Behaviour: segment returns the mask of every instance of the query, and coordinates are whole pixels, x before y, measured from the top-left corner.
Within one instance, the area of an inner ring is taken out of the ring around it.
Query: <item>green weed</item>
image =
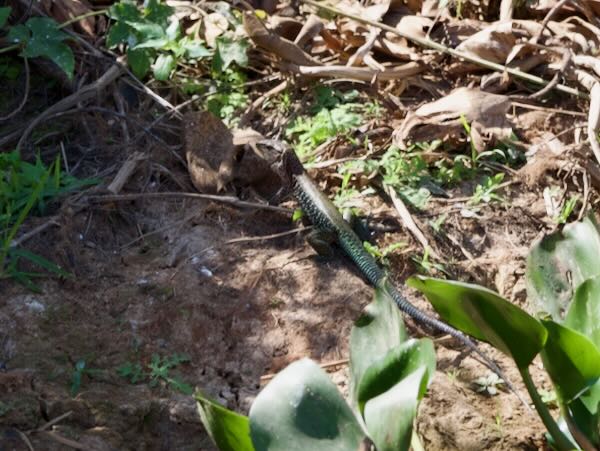
[[[504,173],[499,173],[491,177],[485,176],[483,180],[483,183],[476,186],[475,191],[468,204],[477,205],[481,203],[490,203],[494,201],[499,202],[503,202],[504,198],[497,193],[504,178]]]
[[[83,359],[76,362],[71,378],[71,382],[70,393],[72,397],[75,397],[81,388],[83,380],[83,376],[87,374],[92,375],[101,371],[97,369],[86,368],[86,363]]]
[[[190,361],[189,357],[183,355],[175,354],[170,357],[161,357],[154,354],[146,367],[146,372],[139,363],[126,362],[117,369],[117,373],[121,376],[128,379],[133,384],[140,382],[147,381],[151,387],[155,387],[160,383],[165,384],[176,390],[189,395],[193,393],[193,387],[183,382],[179,377],[171,375],[170,371],[183,363],[186,363]]]
[[[22,160],[18,151],[0,153],[0,279],[12,278],[33,290],[39,291],[38,287],[30,280],[43,274],[24,272],[19,269],[19,262],[22,258],[45,270],[60,276],[66,277],[70,275],[53,263],[37,255],[14,246],[13,242],[19,229],[30,214],[44,214],[49,203],[63,195],[89,185],[96,184],[97,180],[89,179],[80,180],[61,171],[61,166],[59,157],[47,168],[38,156],[34,164]]]
[[[580,195],[571,195],[567,201],[565,201],[558,216],[554,218],[554,222],[558,224],[565,224],[572,213],[576,205]]]
[[[321,144],[332,138],[346,134],[360,125],[368,114],[376,113],[380,109],[370,102],[366,104],[355,102],[358,98],[358,91],[344,93],[325,86],[320,86],[315,89],[315,101],[310,110],[310,115],[301,116],[295,119],[286,130],[286,136],[293,140],[295,149],[301,159],[310,160],[313,151]]]

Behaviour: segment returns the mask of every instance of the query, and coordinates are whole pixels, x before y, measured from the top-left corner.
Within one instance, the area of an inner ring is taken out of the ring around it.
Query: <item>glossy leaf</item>
[[[375,444],[378,451],[393,451],[408,450],[410,446],[414,416],[416,415],[421,387],[427,383],[423,382],[428,379],[426,367],[422,366],[389,390],[367,402],[364,415],[366,425],[370,436]]]
[[[74,58],[73,53],[69,46],[62,41],[68,40],[68,35],[60,30],[57,23],[52,19],[44,17],[32,17],[25,23],[31,34],[27,40],[26,44],[21,53],[23,57],[46,57],[52,61],[67,74],[68,78],[72,78],[74,67]]]
[[[600,378],[600,352],[593,342],[581,333],[552,321],[542,321],[548,332],[548,338],[544,349],[541,354],[544,365],[553,383],[558,395],[567,402],[577,398]]]
[[[580,332],[592,340],[600,350],[600,277],[594,277],[583,282],[577,289],[564,321],[564,325]]]
[[[236,39],[226,36],[221,36],[216,39],[216,50],[213,62],[213,69],[216,71],[222,71],[226,69],[234,62],[241,67],[246,67],[248,64],[248,60],[247,51],[249,47],[249,42],[245,39]]]
[[[401,345],[407,339],[407,335],[401,313],[385,290],[380,288],[376,290],[373,302],[366,306],[362,314],[353,326],[350,337],[350,355],[351,389],[353,399],[357,400],[358,384],[369,367],[386,356],[389,351]]]
[[[600,254],[600,235],[598,226],[592,217],[588,217],[582,221],[565,226],[563,230],[543,238],[533,246],[528,257],[526,275],[528,297],[534,312],[550,314],[555,321],[561,322],[565,312],[568,308],[574,290],[582,283],[589,278],[600,275],[600,265],[598,261]]]
[[[217,403],[205,397],[201,393],[197,393],[195,397],[199,414],[202,422],[206,430],[213,441],[220,451],[254,451],[250,436],[250,427],[248,417],[243,416],[229,410]]]
[[[315,363],[308,359],[302,359],[289,365],[270,382],[257,397],[250,410],[250,424],[252,441],[257,451],[303,451],[307,450],[320,451],[337,451],[356,450],[365,436],[355,416],[325,372]]]
[[[357,394],[358,411],[363,412],[365,405],[370,400],[386,392],[396,385],[416,372],[422,373],[423,386],[417,386],[414,393],[409,395],[419,401],[423,396],[429,381],[435,371],[435,353],[433,343],[430,339],[415,340],[411,339],[392,349],[382,358],[369,366],[358,383]]]
[[[151,66],[151,59],[149,54],[146,49],[133,49],[129,48],[127,51],[127,56],[129,65],[130,65],[135,76],[141,79],[147,74]]]
[[[480,286],[458,282],[419,276],[409,279],[408,284],[422,292],[428,299],[443,320],[456,328],[480,340],[486,341],[504,353],[512,357],[520,368],[527,367],[543,347],[547,336],[547,332],[540,322],[496,293]]]
[[[167,81],[171,73],[175,68],[177,64],[175,57],[169,54],[160,54],[157,58],[154,64],[153,70],[154,76],[157,80],[162,81]]]

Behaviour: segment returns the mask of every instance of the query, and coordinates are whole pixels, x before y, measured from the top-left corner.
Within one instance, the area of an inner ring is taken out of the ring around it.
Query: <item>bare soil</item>
[[[0,400],[5,409],[0,417],[0,449],[28,449],[17,431],[29,431],[68,413],[52,428],[60,437],[46,431],[30,434],[33,449],[66,450],[63,439],[75,440],[85,449],[178,450],[213,450],[198,418],[193,399],[165,385],[132,384],[115,372],[125,362],[147,364],[153,355],[186,354],[191,360],[172,372],[236,411],[246,412],[267,377],[296,359],[307,356],[328,365],[328,372],[343,392],[347,391],[347,368],[342,360],[348,357],[348,336],[353,322],[370,299],[373,291],[342,256],[328,261],[316,256],[299,234],[271,240],[227,244],[228,239],[266,235],[290,229],[290,219],[281,213],[249,211],[203,202],[151,200],[134,202],[74,215],[70,226],[38,236],[32,246],[45,254],[62,256],[75,276],[71,280],[43,282],[43,294],[30,293],[17,284],[5,283],[1,286],[0,330],[6,336],[3,347],[7,369],[0,371]],[[543,428],[538,418],[507,391],[492,397],[478,392],[474,380],[490,372],[443,337],[437,341],[438,370],[420,410],[417,427],[427,450],[538,449],[543,447]],[[480,218],[463,218],[458,205],[439,206],[447,211],[446,231],[461,242],[473,260],[458,257],[458,277],[492,285],[517,303],[524,300],[523,270],[526,247],[541,230],[534,207],[540,192],[508,188],[511,207],[483,206]],[[398,283],[417,269],[404,254],[391,259]],[[87,369],[77,394],[70,394],[75,363],[84,359]],[[503,366],[525,397],[516,369],[501,354],[486,348]],[[408,289],[403,289],[410,300],[427,309],[425,302]],[[461,253],[455,245],[447,243],[448,260]],[[411,240],[404,230],[385,238]],[[140,231],[160,231],[138,239]],[[542,372],[533,370],[539,383]],[[421,333],[409,322],[413,334]]]

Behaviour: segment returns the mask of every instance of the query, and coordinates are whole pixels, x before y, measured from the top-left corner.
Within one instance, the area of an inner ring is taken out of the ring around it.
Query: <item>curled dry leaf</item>
[[[474,55],[492,62],[500,63],[504,63],[515,44],[517,39],[513,32],[512,22],[500,22],[490,26],[471,36],[459,45],[456,49],[470,55]]]
[[[466,88],[459,88],[444,98],[424,105],[413,112],[409,112],[399,129],[394,132],[393,137],[394,143],[401,148],[407,148],[407,142],[429,142],[435,139],[447,140],[451,139],[458,140],[464,133],[464,127],[460,116],[465,117],[471,127],[471,138],[478,152],[484,150],[487,141],[507,139],[511,136],[512,128],[506,116],[510,106],[510,101],[507,96],[488,93],[476,89]]]
[[[221,14],[217,12],[213,12],[205,17],[203,21],[204,31],[204,38],[208,46],[212,48],[216,48],[216,39],[228,30],[229,25],[226,17]]]
[[[300,65],[311,66],[320,65],[320,63],[305,52],[297,45],[267,29],[260,19],[252,12],[245,12],[243,16],[243,22],[244,28],[249,38],[258,46],[276,55],[282,59]]]
[[[232,169],[235,152],[232,133],[222,121],[211,113],[204,111],[186,113],[183,120],[184,136],[184,146],[189,172],[192,182],[197,190],[202,193],[213,193],[221,191],[224,187],[233,177]]]

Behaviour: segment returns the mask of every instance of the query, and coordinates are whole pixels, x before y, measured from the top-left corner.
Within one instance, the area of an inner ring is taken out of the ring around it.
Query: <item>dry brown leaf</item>
[[[473,143],[479,152],[484,150],[487,140],[494,139],[505,139],[511,136],[512,128],[506,114],[510,107],[510,99],[506,96],[487,93],[476,89],[466,88],[459,88],[444,98],[424,105],[413,112],[409,112],[401,126],[393,134],[394,143],[402,148],[407,148],[406,142],[417,142],[430,141],[434,139],[449,139],[458,140],[465,131],[460,118],[462,114],[471,126]]]
[[[517,40],[513,30],[512,22],[498,22],[473,35],[456,47],[456,49],[470,55],[478,56],[489,61],[503,64],[506,60]]]
[[[320,62],[313,58],[294,43],[286,39],[281,37],[269,30],[253,12],[245,12],[243,16],[243,22],[244,28],[249,38],[258,46],[276,55],[282,59],[300,65],[311,66],[320,65]]]
[[[55,19],[58,23],[62,23],[74,18],[81,16],[92,11],[92,7],[87,0],[42,0],[41,5],[44,12]],[[105,25],[105,19],[100,16],[95,16],[79,20],[72,25],[75,29],[91,37],[96,37],[96,32],[95,28],[97,24]]]
[[[221,14],[217,12],[213,12],[205,17],[203,21],[204,31],[204,38],[208,46],[214,48],[216,47],[216,39],[228,30],[229,25],[226,17]]]
[[[233,177],[232,170],[235,151],[232,133],[222,121],[211,113],[206,111],[189,112],[183,117],[184,139],[184,146],[189,172],[192,182],[197,190],[202,193],[213,193],[221,191],[224,187]]]

